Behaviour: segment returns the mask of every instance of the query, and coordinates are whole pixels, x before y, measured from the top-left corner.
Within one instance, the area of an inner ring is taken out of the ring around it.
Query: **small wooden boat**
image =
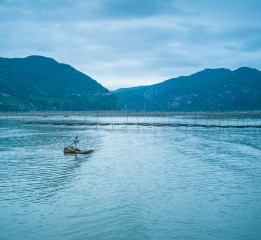
[[[81,150],[77,148],[73,147],[65,147],[64,150],[64,154],[89,154],[93,152],[95,151],[93,150]]]

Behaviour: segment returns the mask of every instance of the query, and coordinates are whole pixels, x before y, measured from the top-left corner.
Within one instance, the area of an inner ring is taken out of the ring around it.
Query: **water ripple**
[[[0,224],[4,230],[0,232],[0,239],[16,239],[18,235],[23,239],[173,239],[256,239],[261,237],[260,227],[261,189],[260,185],[261,171],[260,135],[250,131],[230,131],[192,130],[132,128],[115,130],[110,128],[93,129],[80,127],[11,125],[0,127],[1,134],[0,139]],[[76,134],[80,137],[82,146],[88,146],[95,149],[94,154],[87,156],[65,156],[62,151],[64,144],[68,143]]]

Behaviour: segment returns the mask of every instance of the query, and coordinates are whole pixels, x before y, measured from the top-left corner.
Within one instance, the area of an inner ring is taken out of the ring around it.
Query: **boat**
[[[93,150],[88,150],[84,149],[86,150],[81,150],[77,148],[73,147],[65,147],[64,150],[64,154],[89,154],[93,152],[95,151]]]

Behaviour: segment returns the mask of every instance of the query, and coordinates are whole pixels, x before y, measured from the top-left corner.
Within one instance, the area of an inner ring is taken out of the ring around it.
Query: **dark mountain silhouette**
[[[117,106],[117,97],[109,92],[108,90],[91,78],[68,65],[59,63],[52,59],[40,56],[30,56],[25,58],[15,58],[11,59],[5,58],[0,58],[0,111],[33,110],[67,110],[71,111],[90,110],[106,110],[115,109]]]
[[[119,89],[114,92],[122,103],[126,109],[135,110],[160,111],[250,111],[261,110],[261,72],[256,69],[245,67],[243,67],[233,71],[226,69],[207,69],[189,76],[184,76],[170,79],[158,84],[147,86],[131,88]]]

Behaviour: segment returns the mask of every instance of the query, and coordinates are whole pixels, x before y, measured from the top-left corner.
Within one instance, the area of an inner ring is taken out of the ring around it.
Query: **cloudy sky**
[[[188,75],[206,68],[214,68],[225,67],[233,70],[241,66],[247,66],[261,69],[261,0],[255,0],[117,0],[0,0],[0,57],[24,57],[30,55],[41,55],[51,57],[60,62],[67,63],[95,79],[109,89],[157,83],[172,77],[183,75]]]

